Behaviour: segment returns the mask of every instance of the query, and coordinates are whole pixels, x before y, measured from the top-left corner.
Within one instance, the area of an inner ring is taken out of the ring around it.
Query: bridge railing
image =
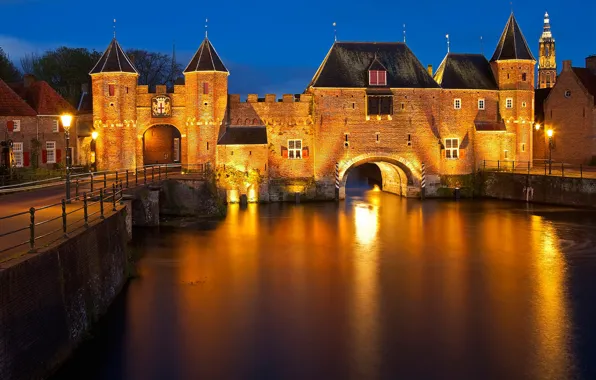
[[[521,161],[509,160],[482,160],[480,170],[484,171],[503,172],[522,174],[580,178],[596,178],[596,166],[591,166],[579,164],[579,165],[547,160]]]
[[[54,203],[39,207],[33,207],[13,214],[0,216],[0,264],[21,254],[29,252],[34,253],[41,247],[46,247],[59,241],[68,238],[69,234],[88,227],[90,223],[103,219],[112,212],[116,211],[125,190],[139,186],[155,183],[177,175],[192,174],[194,178],[205,178],[205,165],[173,165],[169,165],[148,165],[133,169],[78,174],[70,176],[72,188],[70,199],[65,197]]]

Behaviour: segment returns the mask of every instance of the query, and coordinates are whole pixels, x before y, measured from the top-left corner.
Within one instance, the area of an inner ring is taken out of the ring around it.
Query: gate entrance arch
[[[181,133],[175,126],[168,124],[160,124],[149,127],[143,134],[143,165],[181,163]]]

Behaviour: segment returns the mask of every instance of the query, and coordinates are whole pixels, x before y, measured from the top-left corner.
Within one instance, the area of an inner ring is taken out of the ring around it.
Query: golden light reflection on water
[[[379,228],[379,222],[378,207],[371,204],[361,203],[354,206],[354,218],[356,233],[356,239],[360,244],[367,245],[371,244],[376,238]]]

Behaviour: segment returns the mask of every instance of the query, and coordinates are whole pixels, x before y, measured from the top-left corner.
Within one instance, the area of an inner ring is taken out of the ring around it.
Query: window
[[[376,143],[379,143],[380,141],[380,134],[378,131],[376,134]]]
[[[174,138],[173,155],[173,160],[176,162],[180,161],[180,138]]]
[[[20,132],[21,130],[21,125],[20,120],[13,120],[13,132]]]
[[[380,70],[370,70],[369,73],[369,85],[374,86],[384,86],[387,84],[386,77],[386,71]]]
[[[209,142],[206,142],[206,150],[209,150]]]
[[[461,99],[457,98],[459,99],[454,99],[454,109],[461,109],[461,104],[462,106]]]
[[[108,87],[108,95],[111,97],[115,96],[115,85],[113,84],[109,84]]]
[[[504,159],[508,159],[508,150],[504,150]]]
[[[407,134],[407,146],[410,147],[412,146],[412,143],[411,134]]]
[[[405,103],[402,102],[401,105],[401,110],[404,111],[405,109]]]
[[[368,96],[368,115],[393,115],[393,96]]]
[[[459,157],[459,139],[457,138],[449,138],[444,141],[446,141],[445,146],[445,150],[446,158],[449,159],[458,159]]]
[[[523,143],[521,145],[521,151],[522,153],[526,152],[526,145],[527,144]]]
[[[522,73],[522,81],[526,81],[527,79],[527,75],[526,73]]]
[[[547,73],[546,76],[546,87],[549,88],[550,88],[551,84],[551,73]]]
[[[23,167],[23,143],[21,142],[14,142],[13,144],[13,148],[14,162],[16,167]]]
[[[508,109],[512,109],[513,107],[513,98],[507,98],[506,101],[506,108]]]
[[[52,120],[52,132],[56,133],[59,132],[59,121],[57,120]]]
[[[481,110],[485,110],[485,99],[479,99],[478,102],[478,109]]]
[[[288,158],[291,159],[301,159],[302,157],[302,141],[298,139],[294,140],[288,140]]]
[[[203,82],[203,94],[207,95],[208,93],[209,95],[209,83],[207,82]]]
[[[522,102],[522,108],[526,108],[527,107],[527,103],[526,102]]]
[[[53,141],[47,141],[46,143],[47,159],[47,163],[56,163],[56,143]]]
[[[570,98],[571,96],[571,92],[570,90],[566,90],[564,95],[566,98]]]

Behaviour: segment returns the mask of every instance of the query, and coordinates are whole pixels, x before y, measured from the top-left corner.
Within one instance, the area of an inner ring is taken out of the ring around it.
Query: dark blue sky
[[[460,0],[454,3],[440,0],[378,2],[373,6],[361,1],[343,0],[252,1],[122,0],[89,1],[81,0],[0,0],[1,17],[0,44],[16,62],[22,54],[32,51],[42,52],[61,45],[92,48],[103,51],[112,37],[112,18],[117,18],[118,39],[124,48],[139,48],[170,53],[175,39],[178,60],[185,66],[204,37],[204,18],[209,18],[209,37],[230,71],[230,93],[298,93],[303,91],[333,43],[333,21],[337,22],[338,41],[403,41],[403,23],[407,25],[407,43],[423,65],[432,64],[436,69],[446,53],[446,34],[450,35],[452,52],[480,53],[481,49],[480,36],[484,42],[484,54],[490,58],[508,18],[511,8],[509,1]],[[584,57],[596,53],[596,0],[518,0],[512,4],[516,17],[535,56],[546,9],[550,13],[553,33],[557,43],[557,60],[572,59],[575,66],[584,66]]]

